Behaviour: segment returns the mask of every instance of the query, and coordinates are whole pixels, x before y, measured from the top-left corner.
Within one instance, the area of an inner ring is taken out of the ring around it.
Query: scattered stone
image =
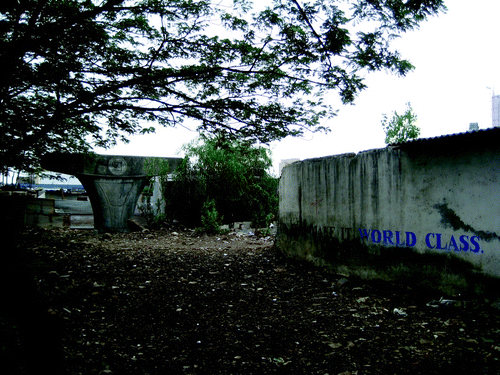
[[[328,343],[328,346],[333,349],[337,349],[343,346],[342,345],[341,343]]]
[[[113,236],[112,238],[112,234],[107,232],[108,233],[104,233],[101,238],[103,240],[108,241],[112,240]]]
[[[406,316],[407,314],[403,309],[399,308],[394,308],[393,313],[396,315],[402,316]]]
[[[428,303],[427,302],[427,306],[435,308],[442,307],[465,307],[467,301],[444,299],[442,296],[438,301],[434,300]]]

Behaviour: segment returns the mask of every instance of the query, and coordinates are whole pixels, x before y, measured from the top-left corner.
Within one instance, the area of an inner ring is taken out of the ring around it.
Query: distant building
[[[493,95],[492,98],[492,127],[500,127],[500,95]]]

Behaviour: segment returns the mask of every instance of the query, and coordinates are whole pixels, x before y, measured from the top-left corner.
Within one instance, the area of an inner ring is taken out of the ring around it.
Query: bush
[[[202,220],[209,220],[208,210],[216,210],[218,214],[219,226],[223,222],[228,224],[237,221],[246,221],[251,220],[255,227],[263,227],[268,225],[269,218],[277,216],[278,202],[277,192],[278,180],[268,174],[268,170],[272,163],[268,149],[253,146],[247,143],[236,141],[229,142],[220,138],[210,138],[204,135],[198,141],[185,146],[186,156],[183,162],[176,172],[174,179],[167,190],[167,196],[171,198],[167,209],[178,220],[184,224],[193,227],[200,226],[204,227]]]
[[[197,230],[208,234],[216,234],[220,232],[220,226],[222,222],[222,218],[217,211],[215,203],[215,200],[211,199],[206,201],[203,205],[201,216],[201,221],[202,227]]]

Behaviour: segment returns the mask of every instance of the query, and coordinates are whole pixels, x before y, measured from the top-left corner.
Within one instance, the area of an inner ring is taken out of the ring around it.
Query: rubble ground
[[[45,369],[64,374],[340,374],[500,374],[500,314],[489,301],[446,298],[405,285],[363,280],[336,274],[281,256],[273,247],[273,238],[231,233],[217,236],[200,236],[191,231],[156,231],[124,234],[96,235],[92,231],[54,229],[26,231],[13,249],[16,255],[3,274],[4,287],[8,290],[1,318],[2,340],[2,362],[8,373],[33,373]]]

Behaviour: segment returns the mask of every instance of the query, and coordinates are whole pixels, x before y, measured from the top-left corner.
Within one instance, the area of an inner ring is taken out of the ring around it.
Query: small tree
[[[385,143],[388,144],[400,143],[419,138],[420,133],[420,129],[417,125],[417,117],[412,108],[410,103],[407,103],[407,108],[404,114],[400,115],[395,111],[390,119],[386,114],[383,114],[382,122],[382,126],[386,135]]]
[[[476,122],[472,122],[469,124],[469,128],[468,131],[470,132],[475,131],[479,131],[479,124]]]
[[[219,214],[216,208],[215,199],[208,199],[203,205],[201,215],[201,231],[205,232],[209,234],[216,234],[220,232],[220,226],[222,222],[223,218]]]

